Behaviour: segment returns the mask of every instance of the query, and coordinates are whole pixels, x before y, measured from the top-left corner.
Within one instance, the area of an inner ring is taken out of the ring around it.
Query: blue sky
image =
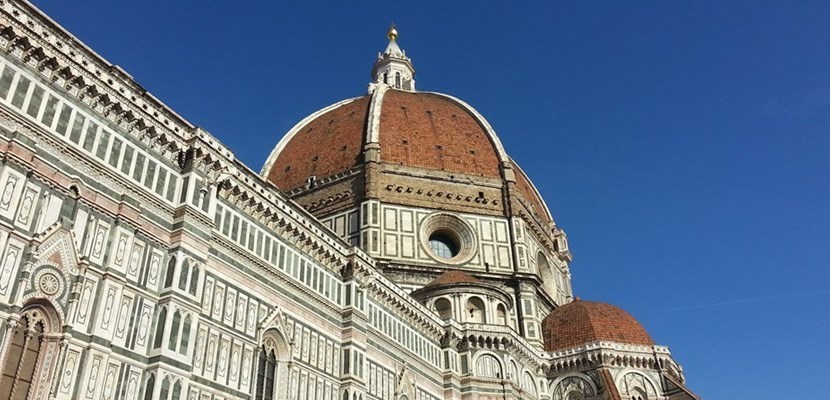
[[[572,267],[576,294],[584,298],[612,302],[635,314],[659,343],[669,345],[686,372],[689,386],[706,399],[821,398],[830,390],[825,374],[830,334],[830,235],[830,51],[830,2],[764,1],[543,2],[519,5],[512,2],[371,3],[339,2],[300,5],[296,2],[89,2],[35,1],[38,6],[108,60],[125,68],[137,81],[188,120],[212,132],[257,172],[275,143],[297,120],[324,106],[365,92],[373,59],[386,45],[385,31],[392,20],[400,27],[399,43],[413,59],[419,89],[449,93],[468,101],[490,120],[506,148],[538,186],[559,225],[567,231],[575,258]]]

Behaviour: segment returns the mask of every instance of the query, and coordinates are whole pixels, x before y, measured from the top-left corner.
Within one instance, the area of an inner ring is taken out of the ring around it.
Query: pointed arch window
[[[169,377],[165,377],[162,383],[160,391],[159,399],[168,399],[169,394],[170,390],[170,381]]]
[[[522,389],[530,394],[535,397],[537,394],[534,377],[529,373],[525,372],[523,376],[522,385]]]
[[[556,276],[558,271],[551,267],[545,255],[541,251],[537,253],[537,258],[536,262],[539,275],[541,277],[544,289],[551,295],[555,295],[557,281]]]
[[[192,323],[190,315],[187,315],[184,320],[182,327],[181,338],[179,352],[184,355],[187,355],[189,349],[189,345],[190,333]]]
[[[254,396],[254,400],[283,400],[287,399],[287,382],[288,375],[287,362],[290,358],[290,349],[282,334],[273,329],[266,332],[256,360],[256,380]]]
[[[155,383],[155,376],[151,374],[147,380],[146,384],[145,389],[143,400],[153,400],[153,394]]]
[[[276,371],[276,356],[273,348],[269,350],[263,345],[260,350],[259,359],[256,398],[258,400],[273,400],[274,396],[274,392]]]
[[[181,393],[182,389],[182,385],[180,380],[177,380],[173,386],[173,388],[170,400],[180,400]]]
[[[198,267],[199,266],[193,266],[193,268],[191,272],[190,281],[188,292],[193,295],[195,296],[197,293],[199,279],[200,271]]]
[[[170,332],[170,337],[168,343],[168,349],[175,351],[177,347],[178,343],[178,339],[181,322],[181,314],[179,310],[176,310],[173,316],[172,321]]]
[[[0,378],[0,399],[46,398],[49,384],[52,380],[53,370],[42,370],[43,360],[52,360],[56,358],[59,351],[61,337],[58,333],[62,323],[54,308],[49,303],[35,303],[24,306],[16,322],[10,318],[7,322],[6,336],[2,340],[7,343]]]
[[[171,257],[168,263],[165,278],[164,284],[164,288],[168,288],[172,286],[175,275],[176,259],[175,257]]]
[[[488,354],[483,354],[477,359],[475,364],[476,368],[476,375],[480,377],[491,378],[501,378],[503,377],[501,365],[499,361],[492,355]]]
[[[187,279],[189,275],[190,265],[188,261],[182,263],[181,269],[179,275],[178,289],[184,291],[187,287]]]
[[[157,318],[155,335],[154,337],[153,348],[157,348],[161,347],[162,343],[164,330],[166,322],[167,308],[162,308],[159,313]]]

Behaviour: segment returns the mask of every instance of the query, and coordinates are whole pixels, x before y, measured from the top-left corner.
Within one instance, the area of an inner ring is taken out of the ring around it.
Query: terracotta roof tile
[[[595,341],[611,341],[620,343],[650,346],[654,344],[653,340],[640,323],[625,311],[617,307],[606,303],[577,300],[554,309],[543,321],[542,327],[546,351],[555,351],[575,347]]]
[[[323,178],[346,171],[362,162],[362,156],[366,121],[371,97],[368,95],[338,107],[321,115],[301,128],[278,155],[266,178],[285,192],[304,186],[309,177]]]
[[[380,121],[380,131],[381,161],[389,163],[497,178],[501,176],[498,152],[485,131],[474,116],[459,105],[446,97],[430,93],[389,90],[384,96]]]
[[[458,270],[447,270],[435,279],[426,285],[425,288],[432,287],[461,283],[480,283],[479,280],[471,276],[465,272]]]

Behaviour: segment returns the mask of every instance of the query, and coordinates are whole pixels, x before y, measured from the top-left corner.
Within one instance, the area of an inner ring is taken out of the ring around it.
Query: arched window
[[[255,388],[255,400],[285,400],[287,392],[287,374],[288,376],[287,364],[290,357],[290,350],[286,341],[282,335],[275,330],[272,329],[265,332],[263,336],[263,344],[261,345],[257,362],[257,379]]]
[[[190,265],[189,261],[184,261],[182,264],[179,276],[178,289],[184,291],[187,287],[187,280],[190,270]]]
[[[643,375],[635,372],[629,372],[622,377],[622,384],[624,391],[626,394],[626,399],[637,400],[648,400],[650,394],[652,397],[656,396],[655,386]]]
[[[385,72],[383,75],[383,82],[384,84],[388,84],[388,73]]]
[[[468,322],[479,323],[486,323],[485,312],[485,306],[483,301],[478,297],[471,297],[467,300],[466,311],[466,317]]]
[[[480,377],[491,378],[499,378],[503,377],[501,365],[497,359],[493,355],[487,354],[482,354],[476,361],[476,375]]]
[[[507,317],[507,312],[505,306],[502,304],[498,304],[496,312],[496,321],[495,323],[499,325],[507,325],[508,318]]]
[[[170,382],[169,377],[165,377],[162,383],[160,391],[159,399],[168,399],[169,394],[170,390]]]
[[[146,400],[153,400],[153,394],[155,382],[155,376],[151,374],[147,380],[143,399]]]
[[[178,338],[181,321],[181,314],[179,310],[176,310],[173,316],[172,321],[170,332],[170,335],[168,343],[168,349],[175,351],[177,347],[178,343]]]
[[[264,348],[261,348],[257,358],[257,374],[255,395],[257,400],[264,398],[264,391],[265,377],[267,365],[267,355],[265,352]]]
[[[7,320],[6,336],[2,339],[6,342],[6,351],[0,375],[0,399],[15,399],[44,398],[48,397],[49,384],[52,380],[53,368],[42,371],[44,360],[55,360],[58,356],[60,338],[59,330],[62,325],[60,318],[52,306],[47,303],[37,303],[24,306],[17,321],[11,318]]]
[[[510,365],[510,370],[511,374],[510,379],[516,383],[518,383],[520,378],[518,371],[519,371],[518,367],[516,363],[516,362],[511,360]]]
[[[522,389],[526,392],[530,394],[535,397],[537,394],[534,378],[529,372],[525,372],[523,376],[522,383]]]
[[[175,275],[176,257],[171,257],[168,263],[165,277],[164,288],[168,288],[172,286]]]
[[[582,400],[593,397],[595,393],[593,385],[589,381],[586,376],[571,376],[563,379],[552,391],[552,399],[573,400]]]
[[[24,316],[18,323],[10,343],[8,357],[4,366],[2,375],[0,379],[0,398],[17,399],[22,399],[26,398],[31,384],[40,348],[40,337],[43,333],[43,326]]]
[[[452,308],[451,304],[449,300],[444,298],[439,298],[441,299],[436,300],[433,306],[434,311],[444,320],[452,319]]]
[[[173,386],[172,394],[170,400],[179,400],[181,395],[182,387],[181,381],[179,379]]]
[[[274,396],[275,379],[276,373],[276,357],[273,349],[267,350],[264,345],[260,349],[259,357],[258,374],[256,396],[256,400],[272,400]]]
[[[399,72],[396,72],[395,75],[395,87],[399,89],[401,86],[401,77]]]
[[[190,315],[187,315],[184,320],[182,327],[181,339],[180,344],[179,352],[184,355],[187,355],[189,348],[189,340],[190,336],[191,324],[192,324]]]
[[[553,296],[556,292],[556,280],[553,272],[545,256],[542,252],[537,252],[537,261],[536,263],[538,272],[542,280],[544,289],[549,295]]]
[[[190,279],[190,283],[189,287],[188,292],[193,295],[196,295],[198,287],[200,271],[198,267],[194,266],[191,273]]]
[[[155,335],[154,337],[153,348],[157,348],[161,347],[166,321],[167,308],[162,308],[159,313],[157,318],[156,325]]]

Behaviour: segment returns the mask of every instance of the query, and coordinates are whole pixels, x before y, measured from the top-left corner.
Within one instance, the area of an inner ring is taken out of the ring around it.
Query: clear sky
[[[826,1],[671,1],[629,2],[549,1],[520,5],[513,2],[385,2],[339,1],[334,3],[173,1],[39,1],[35,3],[109,61],[126,69],[138,82],[188,120],[212,132],[257,172],[277,140],[298,120],[329,103],[365,93],[373,60],[386,44],[385,31],[392,20],[399,26],[399,43],[414,60],[418,89],[457,95],[478,109],[495,128],[506,148],[536,183],[559,225],[567,231],[575,257],[572,267],[575,292],[580,297],[618,304],[640,320],[659,344],[667,344],[685,369],[689,386],[705,399],[825,398],[830,390],[826,361],[830,355],[830,234],[830,4]]]

